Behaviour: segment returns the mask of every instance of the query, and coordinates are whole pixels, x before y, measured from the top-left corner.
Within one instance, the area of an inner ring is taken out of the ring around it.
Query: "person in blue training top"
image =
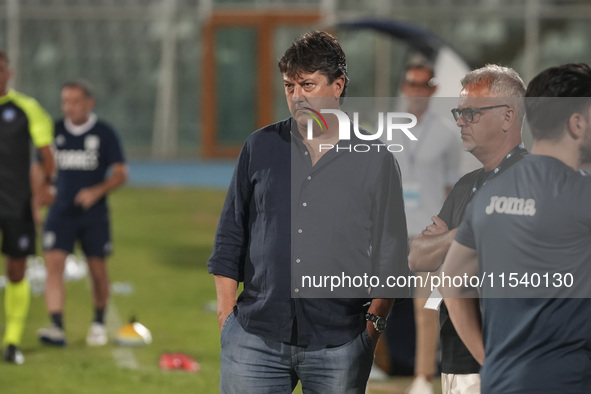
[[[2,236],[1,253],[6,256],[6,275],[8,279],[4,296],[6,323],[3,341],[3,357],[5,361],[19,365],[24,363],[24,357],[19,349],[30,302],[30,286],[25,276],[26,264],[26,256],[35,254],[35,228],[32,209],[32,201],[37,206],[50,204],[53,198],[51,184],[55,166],[51,146],[53,139],[53,123],[51,117],[34,99],[12,89],[8,89],[8,83],[12,75],[7,54],[0,50],[0,232]],[[38,150],[40,158],[39,171],[39,181],[33,185],[30,178],[31,158],[30,148],[32,143]]]
[[[67,255],[73,252],[75,242],[79,241],[87,259],[92,283],[92,295],[94,307],[94,317],[86,339],[88,346],[103,346],[108,341],[105,323],[105,313],[109,292],[109,283],[106,257],[112,252],[107,194],[126,183],[127,169],[120,141],[115,131],[101,120],[92,112],[95,102],[90,84],[84,80],[64,83],[61,93],[62,110],[65,118],[55,123],[55,150],[57,161],[57,195],[44,224],[43,245],[47,270],[45,298],[52,326],[38,330],[38,337],[44,343],[60,346],[66,345],[63,317],[65,290],[63,275]]]
[[[591,273],[591,176],[577,170],[582,163],[591,161],[591,68],[585,64],[568,64],[547,69],[534,78],[527,86],[525,108],[534,141],[530,155],[507,170],[503,176],[490,180],[473,199],[445,259],[443,270],[450,275],[462,275],[468,271],[491,274],[496,281],[481,288],[481,306],[475,298],[453,298],[459,294],[448,286],[442,289],[451,319],[460,337],[482,367],[481,371],[482,393],[591,393],[591,302],[588,283]],[[545,275],[548,279],[548,286],[544,282]],[[502,274],[507,278],[503,285]]]

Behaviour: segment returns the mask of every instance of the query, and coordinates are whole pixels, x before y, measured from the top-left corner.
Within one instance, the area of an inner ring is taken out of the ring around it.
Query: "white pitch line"
[[[119,347],[117,348],[113,348],[112,353],[117,366],[121,368],[136,370],[140,368],[132,350],[128,348]],[[117,332],[122,325],[117,309],[113,302],[109,300],[106,319],[107,330],[110,338],[116,338]]]

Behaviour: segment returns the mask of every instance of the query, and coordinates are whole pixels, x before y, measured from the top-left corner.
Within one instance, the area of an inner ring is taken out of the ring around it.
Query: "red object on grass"
[[[182,370],[188,372],[197,372],[200,370],[200,366],[198,362],[192,357],[186,354],[182,353],[163,353],[159,360],[159,365],[162,370]]]

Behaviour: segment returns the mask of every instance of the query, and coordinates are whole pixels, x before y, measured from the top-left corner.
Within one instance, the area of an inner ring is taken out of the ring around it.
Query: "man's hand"
[[[30,173],[30,179],[32,195],[31,204],[32,213],[34,222],[38,225],[42,224],[42,216],[40,210],[41,207],[53,204],[56,196],[56,189],[51,182],[51,177],[46,175],[43,167],[38,161],[31,164]]]
[[[30,172],[30,181],[34,206],[39,207],[50,205],[53,203],[56,195],[56,188],[52,185],[51,176],[46,174],[42,166],[39,162],[35,162],[31,165]]]
[[[220,332],[221,332],[223,325],[226,320],[233,311],[233,308],[232,308],[228,310],[222,310],[218,309],[217,316],[218,316],[218,320]]]
[[[428,226],[423,230],[421,234],[424,235],[437,235],[442,234],[448,231],[450,231],[449,230],[445,222],[437,216],[434,216],[431,218],[433,222],[434,223]]]
[[[111,167],[111,175],[104,181],[91,187],[81,189],[77,194],[75,198],[75,204],[81,206],[84,210],[88,210],[91,207],[104,196],[116,189],[125,183],[127,179],[127,166],[122,162],[114,163]]]
[[[372,343],[373,349],[375,351],[378,341],[381,335],[381,332],[377,331],[374,327],[373,322],[369,321],[367,321],[367,323],[366,327]]]
[[[214,279],[216,288],[217,300],[217,314],[220,332],[226,319],[233,310],[237,302],[237,295],[238,281],[219,275],[214,275]]]
[[[410,249],[408,259],[409,268],[415,272],[432,272],[437,270],[441,265],[458,229],[449,230],[445,222],[437,216],[432,217],[433,224],[427,226],[420,235],[412,239],[410,243]]]
[[[372,300],[367,312],[379,316],[386,320],[394,304],[395,299],[389,299],[377,298]],[[368,320],[366,323],[366,327],[372,343],[374,352],[381,333],[374,328],[374,323]]]
[[[42,222],[41,207],[50,205],[54,202],[56,195],[56,189],[53,185],[49,184],[39,185],[33,192],[31,203],[31,207],[34,223],[41,226]]]
[[[95,187],[90,187],[88,188],[84,188],[79,191],[75,197],[75,204],[81,206],[85,210],[87,210],[93,206],[103,195],[102,191]]]
[[[34,195],[35,202],[39,207],[46,206],[53,204],[56,196],[56,187],[49,183],[45,183],[47,184],[40,185],[35,196]]]

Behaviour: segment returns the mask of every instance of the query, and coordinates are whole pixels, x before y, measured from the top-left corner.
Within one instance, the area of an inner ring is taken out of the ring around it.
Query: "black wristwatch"
[[[365,319],[372,322],[375,330],[379,332],[383,332],[386,329],[387,323],[385,318],[378,316],[368,312],[368,313],[365,314]]]

